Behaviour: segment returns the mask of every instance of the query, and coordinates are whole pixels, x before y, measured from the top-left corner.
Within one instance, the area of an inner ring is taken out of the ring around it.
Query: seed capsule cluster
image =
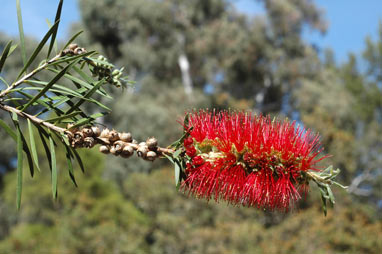
[[[90,68],[90,72],[91,71],[93,76],[96,77],[100,80],[104,78],[106,79],[106,81],[113,85],[117,87],[121,87],[123,84],[122,76],[123,72],[123,67],[120,69],[114,69],[114,65],[108,63],[107,58],[101,55],[97,56],[97,61],[93,61],[93,65],[92,63],[93,68]]]
[[[167,149],[158,147],[157,139],[153,137],[148,139],[144,142],[138,143],[129,132],[118,132],[114,130],[104,129],[102,131],[97,127],[87,127],[80,129],[72,128],[68,126],[68,130],[67,136],[69,140],[70,144],[73,148],[91,148],[100,143],[99,151],[105,154],[111,154],[125,158],[131,157],[136,150],[137,155],[143,159],[149,161],[153,161],[164,153],[172,152]]]
[[[67,48],[62,51],[62,55],[79,55],[87,52],[85,48],[82,48],[77,45],[78,44],[73,43],[68,46],[68,48]]]
[[[83,58],[89,65],[89,69],[94,77],[98,77],[98,80],[105,79],[109,83],[117,87],[125,86],[128,81],[122,77],[124,68],[118,69],[112,64],[108,62],[107,58],[101,55],[97,56],[99,57],[93,59],[89,57]],[[79,47],[76,43],[71,44],[65,49],[61,52],[61,56],[65,56],[67,55],[71,56],[75,55],[79,55],[87,52],[85,48]]]

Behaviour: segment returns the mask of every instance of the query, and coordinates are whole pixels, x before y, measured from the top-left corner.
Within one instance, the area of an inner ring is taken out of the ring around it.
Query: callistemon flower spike
[[[223,200],[234,205],[240,205],[265,209],[287,211],[295,205],[297,201],[306,196],[310,179],[316,182],[321,190],[325,207],[327,201],[334,203],[329,185],[333,183],[333,179],[340,172],[331,170],[321,171],[314,165],[328,156],[320,156],[322,150],[318,135],[313,135],[310,130],[297,126],[295,122],[281,121],[263,116],[254,116],[248,112],[228,112],[202,111],[187,114],[184,125],[185,133],[181,148],[185,152],[177,154],[178,165],[185,165],[183,177],[180,187],[185,193],[208,200],[213,199],[217,201]]]

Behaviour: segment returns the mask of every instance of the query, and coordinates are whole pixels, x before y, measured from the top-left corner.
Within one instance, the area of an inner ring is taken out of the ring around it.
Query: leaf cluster
[[[83,164],[77,151],[70,146],[67,136],[67,126],[74,128],[95,123],[98,118],[102,117],[110,112],[110,108],[99,102],[98,97],[113,99],[105,89],[106,85],[112,86],[117,82],[118,86],[127,84],[127,78],[122,76],[122,69],[118,70],[104,58],[96,57],[97,53],[92,51],[87,53],[84,49],[75,54],[71,53],[65,53],[67,48],[73,47],[73,43],[82,32],[74,34],[61,49],[57,49],[56,37],[60,21],[63,0],[59,1],[55,21],[33,51],[31,55],[27,57],[20,4],[20,0],[16,1],[20,41],[18,45],[10,41],[5,46],[0,58],[0,74],[1,82],[6,86],[0,92],[0,109],[9,112],[14,126],[10,126],[7,122],[0,119],[0,125],[16,143],[17,151],[17,207],[20,208],[23,177],[23,157],[26,156],[30,174],[33,178],[36,167],[40,172],[39,158],[37,154],[36,141],[37,135],[42,143],[51,173],[52,189],[53,198],[57,198],[57,174],[56,151],[59,145],[65,147],[68,173],[74,184],[76,185],[73,169],[73,161],[77,161],[83,171]],[[8,59],[16,48],[20,49],[23,61],[23,65],[14,81],[12,82],[7,81],[2,71]],[[93,104],[98,112],[90,113],[84,109],[87,104]],[[47,47],[47,56],[33,68],[38,57],[45,52]],[[22,120],[26,120],[27,136],[24,134]],[[105,69],[110,78],[100,75],[101,69]],[[50,56],[55,50],[55,57]]]

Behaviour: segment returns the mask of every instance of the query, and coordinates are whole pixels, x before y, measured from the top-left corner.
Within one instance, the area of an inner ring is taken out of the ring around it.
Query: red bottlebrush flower
[[[190,146],[186,148],[186,153],[190,158],[191,156],[191,158],[195,156],[197,151],[196,150],[194,146]]]
[[[325,157],[317,158],[321,151],[318,135],[312,135],[310,131],[297,126],[295,122],[279,121],[262,116],[253,116],[249,113],[241,112],[222,112],[218,113],[207,111],[189,113],[188,125],[184,126],[190,135],[184,142],[186,153],[191,158],[187,163],[186,179],[181,186],[183,191],[201,198],[227,201],[232,204],[239,204],[246,206],[287,211],[297,201],[301,198],[301,194],[307,190],[306,171],[318,169],[313,166]]]
[[[203,158],[200,156],[195,156],[192,160],[192,165],[197,166],[199,166],[203,164],[204,162]]]
[[[189,137],[185,139],[184,142],[184,147],[188,148],[190,146],[193,144],[193,140],[192,137]]]

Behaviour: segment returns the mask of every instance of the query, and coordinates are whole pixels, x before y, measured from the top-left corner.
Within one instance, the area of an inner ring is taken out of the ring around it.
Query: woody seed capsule
[[[78,48],[78,44],[74,43],[72,44],[71,44],[67,47],[71,50],[76,50],[74,49]]]
[[[98,127],[93,126],[92,128],[91,126],[91,129],[93,133],[93,135],[97,137],[100,136],[101,131],[100,130]]]
[[[117,131],[113,130],[111,132],[110,130],[108,137],[111,142],[114,142],[118,140],[119,138],[119,133]]]
[[[133,146],[132,148],[130,145],[126,145],[123,149],[121,155],[123,158],[127,158],[131,156],[134,152]]]
[[[99,151],[105,154],[109,154],[110,152],[109,147],[104,145],[103,145],[99,147]]]
[[[149,150],[152,150],[156,148],[158,144],[157,139],[153,137],[148,139],[147,138],[146,145],[148,146]]]
[[[150,161],[154,161],[156,159],[157,155],[154,151],[148,151],[146,157],[146,159]]]
[[[120,139],[125,142],[131,142],[132,140],[132,136],[130,132],[127,133],[123,132],[124,133],[120,133]]]
[[[108,138],[109,136],[109,134],[110,130],[106,128],[107,129],[103,129],[99,137],[102,138]]]
[[[82,130],[83,134],[87,137],[93,136],[93,132],[91,128],[83,128]]]
[[[113,144],[115,148],[117,153],[123,152],[122,151],[123,149],[126,144],[126,143],[120,140],[117,141],[113,143],[115,144]]]
[[[74,135],[74,141],[77,142],[82,142],[84,137],[84,134],[81,132],[76,132]]]
[[[78,55],[84,53],[85,53],[85,49],[83,48],[78,47],[76,48],[75,48],[73,52],[74,52],[74,54]]]
[[[95,143],[95,141],[93,137],[86,137],[84,140],[84,146],[88,148],[90,148],[94,147]]]
[[[78,130],[78,128],[73,128],[74,124],[70,123],[68,125],[67,123],[67,128],[70,132],[74,133],[72,132],[77,132]]]
[[[118,154],[115,147],[113,145],[110,149],[110,153],[116,156],[118,155]]]
[[[96,137],[95,139],[98,141],[96,142],[102,145],[110,145],[110,141],[106,138],[102,138]]]
[[[70,49],[64,49],[62,52],[62,56],[64,56],[72,52]]]
[[[139,144],[137,151],[137,155],[140,157],[146,158],[146,156],[148,152],[149,151],[147,146],[145,144],[144,146],[140,145]]]

